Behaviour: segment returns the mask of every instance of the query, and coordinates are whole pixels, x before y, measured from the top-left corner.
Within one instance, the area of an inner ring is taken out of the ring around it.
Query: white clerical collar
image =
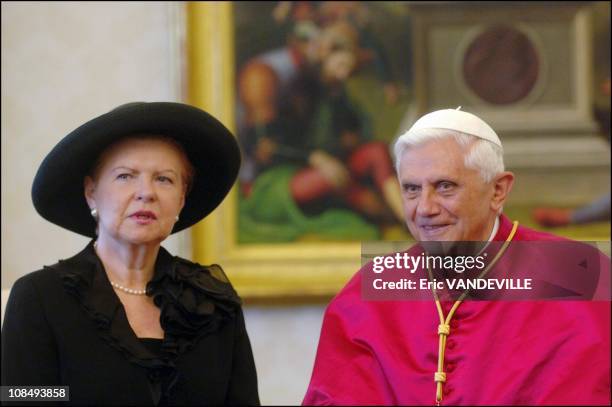
[[[499,217],[500,216],[496,217],[494,225],[491,233],[488,239],[486,244],[482,247],[477,254],[477,256],[481,254],[487,247],[492,240],[493,240],[497,233],[499,228]]]
[[[497,233],[499,228],[499,217],[500,216],[496,217],[494,225],[491,233],[487,241],[490,242],[493,240]]]

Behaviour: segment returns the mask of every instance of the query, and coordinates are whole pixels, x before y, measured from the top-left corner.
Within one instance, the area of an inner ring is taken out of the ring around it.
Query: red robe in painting
[[[447,339],[444,366],[447,381],[444,385],[442,405],[610,405],[610,327],[611,317],[609,301],[550,301],[465,301],[458,308],[451,322],[451,333]],[[361,273],[357,273],[329,305],[325,313],[313,374],[303,405],[434,405],[436,390],[433,373],[437,370],[439,319],[434,301],[364,301],[361,297]],[[554,236],[519,226],[513,241],[562,240]],[[513,225],[503,214],[495,241],[505,241]],[[442,306],[446,316],[452,304],[446,301]],[[609,259],[606,265],[609,274]]]

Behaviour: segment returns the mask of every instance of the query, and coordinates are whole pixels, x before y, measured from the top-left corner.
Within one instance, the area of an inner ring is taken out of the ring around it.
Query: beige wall
[[[184,61],[181,45],[184,22],[182,18],[183,4],[163,2],[137,3],[48,3],[2,2],[2,174],[2,311],[11,285],[17,278],[42,266],[73,255],[87,243],[87,239],[48,223],[38,216],[31,203],[30,188],[38,166],[48,151],[66,134],[87,120],[129,101],[181,101],[182,65]],[[246,321],[257,365],[261,400],[264,404],[300,404],[310,377],[323,311],[322,305],[301,307],[246,307]],[[165,246],[173,253],[190,258],[190,234],[186,232],[167,240]]]

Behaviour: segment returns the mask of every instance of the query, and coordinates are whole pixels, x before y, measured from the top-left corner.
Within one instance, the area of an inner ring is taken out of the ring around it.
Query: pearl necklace
[[[112,286],[117,289],[132,295],[146,295],[146,288],[142,290],[131,289],[123,286],[109,279],[109,281]],[[97,254],[97,241],[95,241],[93,245],[94,249]]]
[[[110,282],[113,287],[120,290],[130,294],[137,295],[146,295],[146,289],[141,290],[131,289],[123,286],[117,283],[116,283],[109,279]]]

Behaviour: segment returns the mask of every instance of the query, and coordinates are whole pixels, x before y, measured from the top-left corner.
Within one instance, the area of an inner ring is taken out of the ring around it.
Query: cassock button
[[[445,370],[447,371],[445,372],[449,372],[449,373],[454,371],[456,367],[456,363],[454,362],[448,362]]]
[[[456,344],[456,342],[452,339],[448,339],[446,345],[447,348],[452,350],[453,349],[455,348]]]
[[[444,386],[443,394],[446,396],[447,396],[451,393],[453,392],[453,388],[449,386]]]
[[[456,329],[458,326],[458,321],[454,320],[451,320],[450,325],[450,326],[452,329]]]

